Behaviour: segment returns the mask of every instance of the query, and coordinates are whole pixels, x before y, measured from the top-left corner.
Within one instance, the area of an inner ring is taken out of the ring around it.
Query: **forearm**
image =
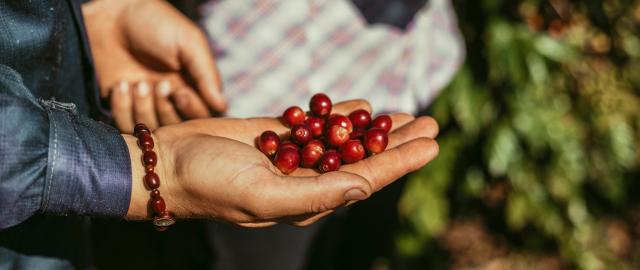
[[[127,212],[131,191],[131,169],[127,146],[115,129],[77,114],[74,104],[37,100],[23,84],[19,74],[9,67],[0,65],[0,118],[0,131],[2,138],[0,145],[0,153],[3,158],[0,168],[0,229],[15,225],[38,213],[58,215],[82,215],[112,217],[123,217]]]
[[[129,151],[131,166],[131,197],[128,210],[125,218],[131,220],[137,220],[150,219],[152,214],[149,210],[149,201],[151,197],[151,190],[145,184],[144,177],[146,173],[145,168],[142,162],[143,151],[140,149],[137,138],[131,135],[122,135]],[[157,163],[154,169],[160,180],[160,185],[157,189],[161,192],[166,204],[167,210],[180,217],[188,216],[188,211],[181,207],[176,197],[187,197],[172,177],[174,169],[174,163],[167,152],[171,150],[165,148],[161,141],[153,134],[152,135],[155,144],[153,150],[157,155]]]

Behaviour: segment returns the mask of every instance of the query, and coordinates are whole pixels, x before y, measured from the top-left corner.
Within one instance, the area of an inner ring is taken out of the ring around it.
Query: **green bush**
[[[563,267],[586,269],[640,269],[637,231],[632,228],[640,210],[639,198],[640,132],[640,1],[568,1],[487,0],[483,1],[456,1],[455,5],[467,47],[467,63],[432,106],[430,112],[441,124],[440,157],[411,177],[399,206],[403,225],[397,232],[396,245],[398,265],[408,268],[426,263],[441,265],[431,254],[442,245],[439,240],[456,220],[480,220],[491,234],[505,241],[510,252],[533,252],[557,257]],[[611,224],[622,224],[622,234],[633,240],[623,250],[611,241]]]

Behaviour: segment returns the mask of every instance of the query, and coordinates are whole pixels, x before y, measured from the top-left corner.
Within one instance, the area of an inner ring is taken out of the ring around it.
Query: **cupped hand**
[[[437,123],[428,117],[415,118],[407,114],[393,114],[394,127],[391,133],[388,150],[356,163],[342,166],[339,171],[321,174],[314,170],[301,168],[289,175],[282,174],[253,144],[256,137],[264,130],[274,130],[283,132],[287,129],[275,118],[235,119],[212,119],[191,121],[176,125],[159,128],[154,134],[159,159],[157,167],[162,181],[161,191],[169,209],[180,218],[214,218],[249,227],[260,227],[283,223],[298,225],[309,225],[341,206],[365,199],[400,177],[425,165],[438,154],[438,145],[433,139],[438,133]],[[148,217],[146,204],[149,197],[142,183],[142,166],[139,161],[141,153],[137,149],[134,137],[124,136],[130,145],[134,171],[132,200],[127,218],[136,219]],[[361,101],[352,101],[336,105],[335,111],[345,113],[361,108],[370,110],[369,104]]]
[[[101,97],[110,99],[116,126],[125,133],[131,133],[135,122],[145,122],[150,128],[154,129],[161,125],[175,124],[185,119],[205,118],[211,116],[210,109],[221,112],[226,110],[226,103],[222,93],[222,88],[214,57],[209,48],[207,39],[202,31],[193,23],[164,1],[154,0],[96,0],[84,4],[82,8],[99,82]]]

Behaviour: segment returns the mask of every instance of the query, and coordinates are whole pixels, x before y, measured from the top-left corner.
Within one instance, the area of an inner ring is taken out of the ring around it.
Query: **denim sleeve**
[[[7,66],[0,64],[0,230],[18,224],[33,215],[40,213],[56,215],[84,215],[106,217],[123,217],[128,209],[131,191],[131,169],[128,149],[123,139],[115,129],[77,114],[74,104],[40,100],[36,99],[24,85],[19,74]]]

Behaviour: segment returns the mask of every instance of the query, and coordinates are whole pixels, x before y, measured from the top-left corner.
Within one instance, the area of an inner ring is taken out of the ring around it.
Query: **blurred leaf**
[[[640,167],[640,63],[640,39],[637,34],[640,26],[640,1],[589,1],[492,0],[483,2],[454,1],[460,24],[467,42],[467,59],[463,68],[431,108],[442,126],[440,157],[411,177],[400,203],[400,214],[409,226],[398,239],[397,245],[414,256],[424,256],[432,252],[416,250],[431,247],[425,243],[450,232],[448,225],[460,220],[479,218],[489,226],[495,239],[504,239],[506,258],[515,251],[541,252],[561,257],[562,267],[572,269],[640,269],[640,260],[633,258],[639,251],[620,257],[609,242],[614,238],[606,227],[607,220],[625,220],[638,213],[636,190]],[[458,250],[446,250],[453,266],[463,269],[486,263],[481,256],[473,259],[474,265],[460,265],[468,254]],[[640,240],[635,234],[631,237],[637,247]],[[422,257],[422,261],[435,259]]]
[[[505,124],[499,126],[491,136],[490,142],[488,144],[488,152],[489,170],[493,176],[504,176],[509,166],[514,163],[519,162],[521,155],[516,134]]]
[[[573,49],[571,47],[549,37],[541,35],[536,38],[533,43],[534,48],[542,55],[554,61],[559,62],[567,62],[578,58],[578,53]]]
[[[516,230],[522,228],[526,223],[529,217],[529,213],[530,209],[527,201],[525,197],[517,193],[508,199],[506,214],[507,212],[507,222],[511,228]]]

